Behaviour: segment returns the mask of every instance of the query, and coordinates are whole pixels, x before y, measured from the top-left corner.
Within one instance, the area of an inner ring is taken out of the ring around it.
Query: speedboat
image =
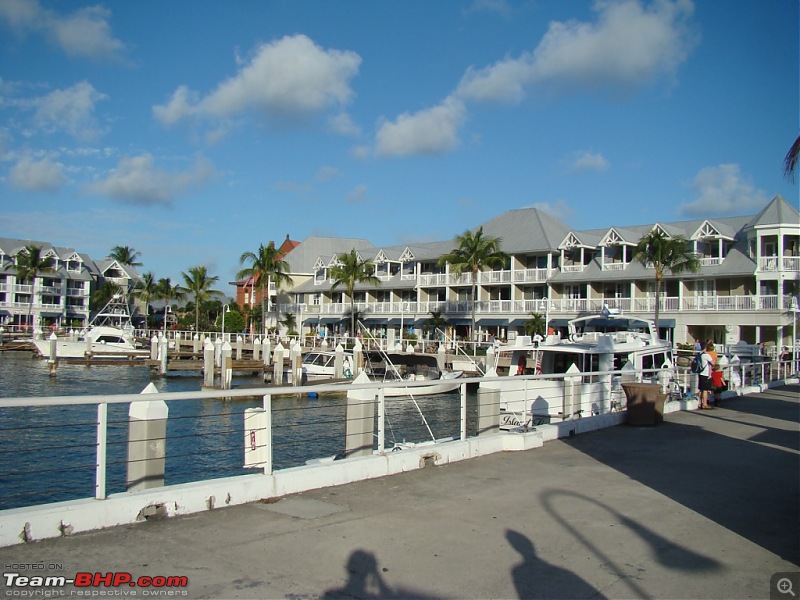
[[[336,378],[336,362],[337,352],[328,350],[313,350],[304,354],[302,358],[302,371],[304,383],[316,383],[322,380],[329,380]],[[353,355],[351,351],[345,351],[342,355],[342,372],[340,376],[348,379],[352,378],[353,370]]]
[[[674,364],[672,343],[659,338],[653,321],[604,311],[604,314],[579,317],[569,322],[567,339],[557,334],[543,337],[518,336],[513,343],[495,348],[493,360],[488,360],[488,369],[479,385],[480,392],[499,392],[500,429],[508,429],[526,425],[552,423],[583,416],[583,412],[594,414],[604,413],[624,405],[624,393],[621,387],[624,369],[651,370],[650,378],[659,382],[658,371],[666,369],[672,370]],[[538,377],[520,377],[533,374]]]
[[[130,312],[126,297],[122,294],[115,294],[105,307],[95,315],[85,330],[75,339],[60,338],[56,340],[56,358],[85,358],[95,356],[106,358],[141,357],[149,356],[149,350],[137,348]],[[37,351],[43,357],[50,357],[51,339],[33,340]]]
[[[398,397],[412,395],[422,396],[450,392],[459,388],[461,383],[458,379],[463,375],[463,371],[452,371],[440,369],[437,356],[428,354],[408,353],[392,353],[371,351],[364,354],[365,367],[363,372],[369,381],[390,383],[403,381],[410,382],[428,382],[427,385],[422,385],[410,387],[388,387],[384,389],[384,397]],[[360,383],[365,381],[357,379],[353,381]]]

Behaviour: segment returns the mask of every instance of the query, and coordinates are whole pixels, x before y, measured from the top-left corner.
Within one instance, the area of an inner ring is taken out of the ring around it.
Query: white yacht
[[[498,391],[502,429],[531,424],[549,423],[609,411],[624,405],[624,393],[620,386],[623,368],[654,370],[650,378],[659,382],[657,370],[668,369],[671,376],[674,363],[672,343],[659,338],[653,321],[605,312],[601,314],[579,317],[569,322],[567,339],[557,335],[542,337],[519,336],[512,344],[498,346],[479,387],[482,392]],[[598,375],[610,371],[621,372],[611,375]],[[533,374],[540,377],[519,377]]]

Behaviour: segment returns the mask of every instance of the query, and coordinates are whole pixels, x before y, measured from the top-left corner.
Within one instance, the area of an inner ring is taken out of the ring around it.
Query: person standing
[[[710,339],[706,344],[705,348],[701,356],[701,363],[702,367],[698,375],[699,382],[698,386],[700,399],[700,403],[699,408],[708,410],[712,408],[709,403],[709,394],[712,390],[712,380],[711,376],[715,362],[714,359],[710,353],[713,352],[713,343]]]

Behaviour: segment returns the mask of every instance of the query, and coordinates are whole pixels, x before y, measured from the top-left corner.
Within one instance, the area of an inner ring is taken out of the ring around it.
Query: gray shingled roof
[[[285,260],[289,265],[290,273],[303,274],[313,274],[315,261],[320,257],[326,257],[328,261],[333,256],[347,252],[354,248],[365,258],[374,256],[378,252],[369,241],[364,239],[333,238],[323,237],[308,237],[286,255]]]
[[[570,230],[566,225],[538,209],[534,208],[522,208],[508,211],[482,224],[484,234],[502,239],[501,249],[508,254],[543,252],[549,251],[555,252],[561,242]]]
[[[800,221],[800,213],[798,209],[788,203],[780,195],[776,195],[769,204],[756,215],[752,223],[752,227],[786,224],[796,226]]]

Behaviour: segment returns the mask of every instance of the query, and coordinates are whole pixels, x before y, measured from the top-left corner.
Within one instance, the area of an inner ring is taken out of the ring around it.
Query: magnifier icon
[[[778,591],[783,594],[789,594],[795,599],[796,595],[793,591],[793,585],[790,579],[786,578],[782,578],[777,581],[776,587]]]

